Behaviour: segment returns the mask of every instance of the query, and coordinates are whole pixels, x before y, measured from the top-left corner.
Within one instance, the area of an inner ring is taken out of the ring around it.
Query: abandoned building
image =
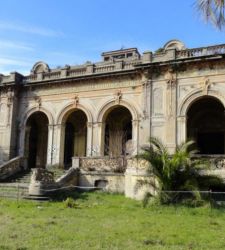
[[[131,197],[135,197],[134,186],[137,178],[144,176],[143,166],[139,165],[134,157],[151,136],[159,137],[168,147],[172,154],[177,145],[189,138],[193,138],[197,144],[200,154],[222,159],[225,152],[225,45],[220,45],[189,49],[181,41],[171,40],[155,53],[147,51],[140,55],[137,48],[124,49],[102,53],[102,61],[95,63],[90,62],[77,66],[67,66],[60,68],[52,69],[44,62],[37,62],[31,70],[29,75],[24,76],[19,73],[14,72],[9,75],[0,75],[0,161],[6,172],[13,173],[21,165],[26,169],[51,167],[67,169],[72,166],[80,169],[77,184],[87,186],[106,185],[109,190],[122,192]]]

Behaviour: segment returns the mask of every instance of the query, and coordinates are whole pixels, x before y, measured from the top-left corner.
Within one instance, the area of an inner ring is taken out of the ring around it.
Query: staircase
[[[12,176],[1,182],[0,183],[0,198],[3,197],[7,198],[20,199],[25,199],[29,198],[28,190],[32,172],[31,170],[27,170],[16,174]],[[65,173],[65,170],[56,168],[52,168],[48,170],[55,173],[54,174],[54,179],[56,180]]]

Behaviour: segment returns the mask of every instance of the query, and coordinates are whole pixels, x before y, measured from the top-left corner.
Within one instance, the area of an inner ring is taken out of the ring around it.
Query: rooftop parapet
[[[113,61],[117,61],[122,59],[125,60],[140,59],[140,54],[137,49],[138,48],[129,48],[127,49],[122,49],[113,51],[105,52],[102,53],[102,58],[104,62]]]
[[[79,78],[83,77],[101,75],[119,72],[131,71],[136,69],[138,66],[156,64],[165,63],[173,61],[187,60],[194,60],[197,58],[221,55],[225,55],[225,44],[205,47],[190,49],[186,49],[184,44],[177,40],[170,40],[165,46],[154,53],[150,51],[145,51],[141,56],[136,48],[124,49],[102,53],[103,61],[95,63],[88,62],[82,65],[74,66],[65,65],[65,67],[54,69],[50,69],[46,63],[42,62],[37,62],[32,69],[30,75],[23,76],[15,72],[7,76],[0,75],[0,85],[18,83],[22,79],[21,83],[26,84],[40,82],[54,81],[66,79]]]
[[[18,84],[22,82],[21,81],[23,77],[22,75],[17,72],[11,72],[10,75],[4,76],[6,75],[0,74],[0,85],[14,84]]]

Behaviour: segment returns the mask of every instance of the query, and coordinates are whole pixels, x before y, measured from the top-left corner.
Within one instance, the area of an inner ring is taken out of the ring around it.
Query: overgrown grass
[[[0,200],[0,250],[17,249],[17,250],[38,249],[85,249],[162,249],[170,249],[174,250],[179,249],[225,249],[225,210],[221,209],[210,209],[210,207],[189,208],[181,206],[149,206],[144,208],[140,202],[125,198],[121,195],[104,194],[99,192],[93,193],[83,193],[77,196],[76,200],[71,199],[61,202],[53,202],[39,203],[28,201],[24,201]]]

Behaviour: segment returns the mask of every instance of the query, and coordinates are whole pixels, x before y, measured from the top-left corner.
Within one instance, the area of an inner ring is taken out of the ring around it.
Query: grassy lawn
[[[0,248],[5,250],[12,249],[22,250],[31,249],[96,249],[199,249],[225,249],[225,210],[219,209],[211,209],[208,207],[194,208],[165,206],[154,206],[143,208],[141,203],[133,200],[127,199],[120,195],[97,193],[83,193],[77,199],[73,208],[66,206],[67,202],[53,202],[39,203],[28,201],[22,201],[0,200]]]

